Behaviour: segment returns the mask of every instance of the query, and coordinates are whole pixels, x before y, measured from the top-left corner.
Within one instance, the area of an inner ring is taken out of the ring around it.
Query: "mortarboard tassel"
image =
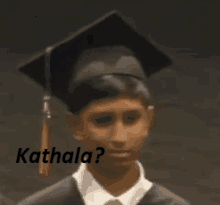
[[[52,106],[51,101],[51,95],[50,76],[50,57],[52,49],[52,47],[48,47],[46,50],[45,61],[45,66],[46,86],[46,91],[43,100],[43,107],[44,105],[43,112],[44,113],[43,120],[42,136],[41,149],[41,155],[39,171],[39,177],[50,177],[52,174],[52,165],[50,162],[50,155],[47,155],[46,161],[47,159],[48,163],[44,163],[43,160],[43,156],[42,152],[47,149],[51,154],[51,132],[49,124],[49,120],[51,119],[51,110]]]

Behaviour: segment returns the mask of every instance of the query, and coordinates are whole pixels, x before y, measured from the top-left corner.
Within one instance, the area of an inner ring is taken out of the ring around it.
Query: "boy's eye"
[[[138,118],[135,116],[127,116],[125,120],[127,121],[125,122],[133,122]]]
[[[132,124],[136,122],[140,117],[140,114],[138,113],[131,113],[124,116],[124,122],[128,124]]]
[[[126,118],[129,120],[132,121],[136,120],[135,119],[135,117],[134,116],[130,116]]]
[[[108,123],[112,121],[112,117],[110,116],[106,116],[104,117],[96,118],[95,120],[96,124],[104,124]]]

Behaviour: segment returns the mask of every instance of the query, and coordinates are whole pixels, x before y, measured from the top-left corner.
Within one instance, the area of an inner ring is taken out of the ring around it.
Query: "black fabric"
[[[0,195],[0,205],[15,205],[16,203],[10,199],[1,194]]]
[[[22,201],[17,203],[19,205],[83,205],[85,204],[81,195],[77,187],[76,181],[74,180],[72,176],[67,177],[61,181],[45,189],[30,196]],[[152,188],[149,190],[138,204],[139,205],[190,205],[190,203],[173,193],[164,187],[156,183],[154,183]]]
[[[138,204],[139,205],[190,205],[190,202],[188,202],[184,199],[175,194],[171,191],[164,187],[156,183],[154,183],[152,188],[147,192],[143,198]]]
[[[84,203],[82,198],[77,188],[76,182],[75,181],[72,176],[68,176],[70,177],[65,178],[57,183],[38,192],[28,197],[24,200],[20,202],[16,203],[22,205],[28,204],[33,205],[60,205],[72,205],[74,204],[79,205],[83,205]]]
[[[107,202],[103,205],[124,205],[118,200],[112,200]]]
[[[24,64],[19,66],[19,71],[28,76],[43,87],[49,87],[53,95],[65,103],[67,99],[69,85],[71,81],[72,77],[75,76],[78,71],[74,70],[76,63],[83,51],[92,48],[97,48],[109,46],[120,46],[122,45],[130,49],[140,61],[144,71],[142,72],[138,72],[134,69],[131,71],[123,70],[121,74],[129,74],[141,79],[145,79],[145,75],[142,75],[143,72],[149,77],[160,70],[172,64],[172,60],[165,54],[157,48],[151,42],[136,31],[125,19],[118,11],[112,11],[85,27],[81,29],[68,38],[61,42],[60,42],[53,46],[50,55],[46,54],[46,51],[34,57]],[[92,77],[100,75],[100,72],[93,70],[91,78]],[[112,74],[113,70],[109,70],[108,73]],[[45,56],[49,56],[49,58],[45,59]],[[86,77],[89,73],[85,73]]]

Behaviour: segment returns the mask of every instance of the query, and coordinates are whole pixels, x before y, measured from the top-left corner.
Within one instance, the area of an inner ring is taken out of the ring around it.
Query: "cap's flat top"
[[[27,75],[45,88],[48,81],[53,95],[65,102],[64,96],[68,93],[69,82],[76,73],[74,69],[77,61],[83,52],[87,49],[105,47],[120,46],[122,45],[131,50],[141,63],[142,64],[143,72],[132,72],[126,70],[121,74],[127,73],[139,78],[145,79],[145,76],[149,77],[150,75],[171,64],[172,60],[160,51],[145,38],[139,34],[127,23],[118,11],[115,10],[108,13],[97,20],[79,30],[71,36],[47,49],[42,53],[29,60],[26,64],[20,66],[19,68],[21,72]],[[49,56],[47,54],[51,57],[49,61],[45,60],[45,56]],[[51,65],[46,68],[45,64],[49,62]],[[114,73],[109,69],[108,74]],[[94,75],[101,75],[98,72]]]

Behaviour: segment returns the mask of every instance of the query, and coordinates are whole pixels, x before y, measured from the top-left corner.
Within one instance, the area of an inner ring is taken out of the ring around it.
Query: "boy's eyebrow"
[[[136,112],[140,113],[142,111],[141,107],[140,109],[134,108],[135,109],[124,110],[118,111],[117,109],[117,111],[113,109],[112,111],[108,110],[109,111],[105,110],[107,111],[92,111],[91,110],[90,115],[101,115],[99,116],[103,115],[114,114],[117,112],[118,114],[118,112],[127,113],[132,112]]]

